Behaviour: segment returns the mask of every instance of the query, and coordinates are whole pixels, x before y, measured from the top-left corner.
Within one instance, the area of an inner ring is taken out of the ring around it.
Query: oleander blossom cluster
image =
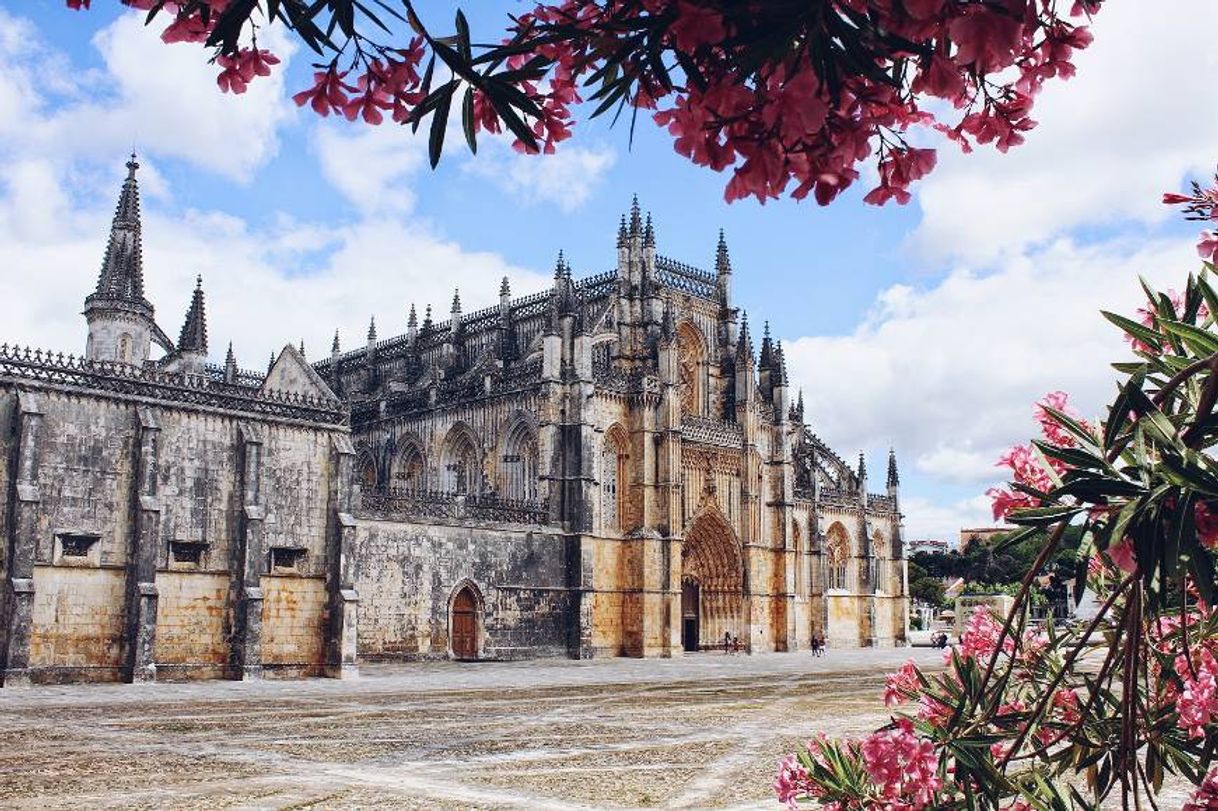
[[[983,143],[1005,152],[1033,129],[1032,102],[1045,82],[1075,75],[1074,56],[1092,42],[1086,19],[1100,10],[1103,0],[831,0],[794,10],[789,4],[741,4],[720,0],[566,0],[540,4],[513,19],[502,45],[483,45],[494,74],[504,85],[497,94],[471,69],[480,52],[469,47],[459,70],[450,39],[427,32],[410,2],[402,3],[416,35],[394,44],[374,41],[382,32],[375,26],[342,44],[324,43],[334,54],[316,67],[312,84],[293,97],[322,117],[334,112],[375,125],[386,120],[417,125],[422,116],[448,114],[419,65],[439,53],[452,71],[442,82],[468,83],[470,95],[462,116],[472,144],[474,131],[500,133],[508,123],[517,150],[551,152],[571,135],[582,87],[597,88],[595,114],[620,106],[645,111],[672,136],[676,151],[701,166],[728,173],[725,199],[794,197],[828,204],[860,177],[863,163],[874,161],[880,183],[865,195],[867,203],[908,202],[910,186],[936,167],[936,149],[907,139],[913,130],[936,132],[965,151]],[[215,0],[120,0],[129,7],[171,15],[163,40],[213,47],[222,91],[240,93],[279,61],[268,51],[215,34],[222,15],[244,14],[244,33],[257,34],[254,12],[263,4]],[[70,8],[88,8],[91,0],[65,0]],[[355,12],[370,18],[369,8],[354,4]]]
[[[1211,263],[1218,263],[1218,207],[1218,172],[1214,178],[1214,184],[1208,188],[1203,188],[1199,182],[1192,182],[1191,194],[1163,193],[1163,203],[1169,205],[1178,205],[1183,207],[1186,219],[1211,223],[1211,227],[1201,230],[1197,245],[1197,252],[1202,259]]]

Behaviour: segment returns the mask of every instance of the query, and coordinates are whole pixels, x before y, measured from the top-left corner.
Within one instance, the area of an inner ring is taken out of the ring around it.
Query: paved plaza
[[[365,665],[360,679],[43,687],[0,691],[0,803],[11,808],[388,808],[392,809],[551,808],[777,808],[769,788],[778,759],[817,731],[857,734],[873,728],[886,718],[881,698],[883,675],[910,657],[929,666],[941,661],[938,650],[837,650],[817,659],[808,653],[756,655],[703,654],[674,660],[557,661]]]

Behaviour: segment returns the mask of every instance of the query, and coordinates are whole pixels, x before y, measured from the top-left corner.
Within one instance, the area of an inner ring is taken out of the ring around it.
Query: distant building
[[[950,541],[943,539],[919,539],[910,541],[907,546],[908,555],[911,555],[923,552],[932,553],[946,553],[951,551],[955,548]]]
[[[1011,527],[999,526],[997,527],[963,528],[959,532],[959,548],[961,552],[965,552],[971,544],[977,541],[985,542],[997,537],[1011,532],[1015,528]]]

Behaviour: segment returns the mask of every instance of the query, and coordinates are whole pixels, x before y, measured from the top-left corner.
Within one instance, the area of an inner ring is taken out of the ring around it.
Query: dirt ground
[[[48,687],[0,691],[0,807],[23,809],[104,808],[230,809],[777,808],[770,787],[778,760],[814,733],[861,734],[886,720],[881,698],[883,675],[909,656],[929,665],[938,661],[937,651],[836,652],[820,659],[804,654],[757,656],[698,655],[684,660],[391,665],[366,666],[357,681],[324,680]]]

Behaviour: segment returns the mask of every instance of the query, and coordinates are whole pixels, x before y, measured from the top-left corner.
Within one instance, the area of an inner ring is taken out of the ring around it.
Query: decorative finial
[[[655,233],[650,212],[646,216],[646,222],[643,237],[643,245],[650,247],[655,247]]]
[[[719,232],[718,242],[716,250],[716,272],[720,275],[726,275],[731,273],[731,267],[729,254],[725,238],[724,230],[721,228]]]
[[[228,345],[226,356],[226,365],[235,366],[235,356],[232,342],[230,341]]]
[[[459,294],[459,290],[455,289],[451,307],[451,312],[459,314],[461,311],[461,304]]]
[[[617,246],[622,248],[625,244],[628,236],[627,230],[626,215],[622,213],[621,217],[618,234]]]
[[[340,341],[339,330],[336,329],[333,340],[332,345],[332,354],[336,355],[340,353]]]
[[[305,357],[306,354],[304,341],[301,338],[299,346],[299,352],[302,357]]]
[[[897,465],[894,448],[890,447],[888,462],[887,485],[890,489],[899,486],[899,478]]]
[[[864,454],[860,449],[859,455],[858,468],[858,478],[860,482],[866,480],[866,468]]]
[[[415,305],[412,301],[409,311],[407,324],[408,328],[413,328],[417,327],[417,315]]]
[[[367,334],[367,340],[371,342],[376,340],[377,334],[375,322],[375,317],[374,315],[370,317],[370,323]]]
[[[639,206],[637,194],[632,196],[632,203],[630,213],[630,227],[629,232],[630,236],[636,236],[640,235],[642,226],[641,223],[641,214]]]
[[[510,297],[510,285],[508,277],[506,275],[502,277],[499,294],[501,298],[505,298]]]
[[[140,168],[135,151],[133,150],[128,161],[125,165],[128,170],[128,180],[134,180],[136,171]]]

